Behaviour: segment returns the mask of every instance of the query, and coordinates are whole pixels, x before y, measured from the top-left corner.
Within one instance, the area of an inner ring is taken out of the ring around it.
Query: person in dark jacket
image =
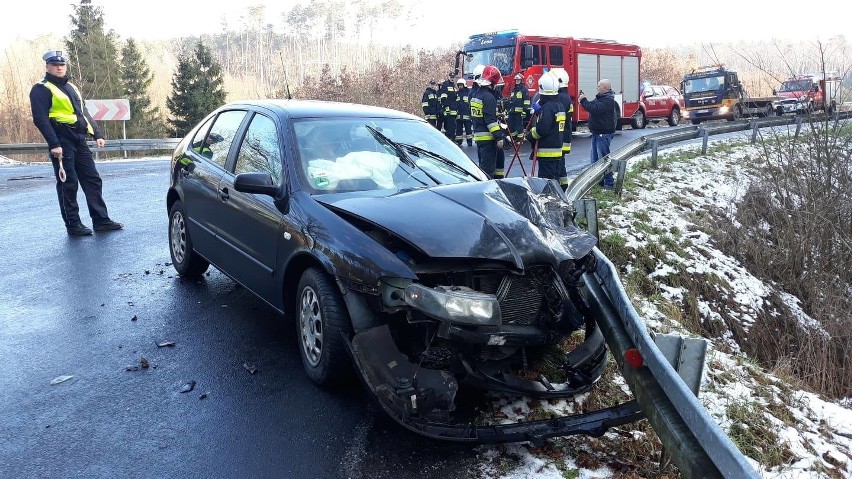
[[[563,156],[560,163],[559,174],[559,182],[563,190],[567,189],[568,183],[566,163],[566,157],[570,154],[572,143],[572,119],[574,111],[573,100],[568,92],[569,82],[569,76],[566,70],[562,68],[555,68],[551,70],[556,76],[559,81],[559,86],[557,98],[565,109],[566,117],[565,128],[563,134],[563,139],[562,148]]]
[[[455,81],[456,73],[453,71],[449,71],[447,78],[440,86],[439,93],[440,108],[443,113],[443,126],[445,134],[449,139],[455,141],[456,130],[457,104],[457,97]]]
[[[523,82],[523,74],[517,73],[514,78],[515,84],[511,93],[511,102],[510,109],[508,113],[508,125],[514,140],[520,140],[524,134],[525,124],[523,123],[526,111],[530,109],[530,99],[529,90]]]
[[[422,96],[422,106],[424,117],[429,123],[437,128],[438,127],[437,120],[437,116],[439,104],[437,92],[435,88],[436,84],[435,80],[430,80]]]
[[[53,50],[42,55],[46,65],[46,74],[43,80],[33,86],[29,95],[33,121],[47,143],[56,179],[56,189],[62,217],[69,235],[74,236],[92,235],[92,230],[82,223],[77,202],[78,183],[83,189],[94,230],[101,232],[121,229],[123,225],[110,219],[102,193],[102,182],[86,140],[90,136],[94,138],[98,147],[102,148],[105,144],[104,135],[100,128],[87,112],[80,93],[76,86],[68,81],[66,59],[62,51]]]
[[[472,145],[473,139],[470,112],[470,89],[467,87],[464,79],[460,78],[457,81],[457,93],[459,109],[458,110],[456,134],[456,143],[460,145],[466,140],[468,146]]]
[[[505,158],[503,154],[504,133],[498,121],[497,114],[497,96],[494,91],[494,87],[502,82],[502,76],[497,68],[492,65],[487,65],[478,80],[479,87],[470,101],[473,135],[476,142],[480,168],[491,178],[502,178],[504,174],[503,170]]]
[[[592,135],[591,162],[596,162],[610,153],[610,145],[616,128],[616,124],[620,119],[616,117],[618,105],[615,101],[610,79],[603,79],[598,82],[596,96],[594,100],[589,101],[581,90],[578,97],[580,105],[589,113],[588,127]],[[609,171],[604,177],[602,184],[605,188],[612,188],[614,184],[613,174]]]
[[[527,134],[527,139],[535,143],[534,150],[538,159],[538,176],[542,178],[559,179],[559,170],[563,156],[562,150],[563,134],[565,126],[565,112],[564,107],[558,98],[559,79],[553,73],[549,72],[544,74],[539,78],[538,89],[540,96],[539,103],[540,107],[536,116],[535,124]]]

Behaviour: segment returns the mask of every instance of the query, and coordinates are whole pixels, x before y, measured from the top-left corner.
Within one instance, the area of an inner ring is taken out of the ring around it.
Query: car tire
[[[634,129],[644,129],[647,125],[647,121],[644,112],[638,109],[631,119],[631,127]]]
[[[170,209],[169,216],[169,247],[172,264],[175,269],[181,276],[190,277],[196,277],[201,275],[209,268],[209,262],[195,252],[191,238],[187,228],[187,217],[181,201],[175,201]]]
[[[615,129],[616,131],[620,131],[623,129],[623,125],[621,119],[621,110],[619,106],[617,104],[616,108],[615,121]]]
[[[678,108],[673,108],[668,117],[667,121],[670,127],[671,126],[675,126],[679,125],[681,117],[680,112]]]
[[[348,382],[352,375],[352,363],[347,351],[346,339],[352,335],[352,328],[348,310],[339,291],[328,275],[316,268],[308,268],[302,275],[297,289],[295,310],[296,314],[296,324],[300,353],[306,374],[316,384],[325,387],[334,387]]]

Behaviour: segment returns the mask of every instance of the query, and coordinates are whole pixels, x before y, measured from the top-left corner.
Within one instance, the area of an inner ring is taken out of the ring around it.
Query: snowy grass
[[[760,152],[740,139],[712,142],[707,155],[690,146],[666,150],[653,171],[647,154],[633,158],[622,199],[609,192],[598,192],[602,249],[618,268],[623,284],[650,331],[705,337],[710,343],[699,400],[764,477],[799,478],[852,478],[852,399],[834,403],[804,390],[780,368],[776,371],[763,370],[741,347],[759,319],[765,321],[778,314],[778,304],[804,325],[814,326],[818,324],[802,310],[797,299],[752,275],[742,264],[715,248],[708,211],[725,212],[732,216],[752,177],[753,160]],[[539,447],[523,444],[482,448],[481,476],[507,478],[680,477],[672,465],[661,463],[661,444],[645,421],[612,430],[601,438],[557,438]],[[594,402],[594,395],[629,397],[629,391],[618,373],[610,368],[591,392],[570,400],[544,405],[537,401],[498,402],[499,416],[511,422],[540,416],[542,409],[549,414],[566,415]]]

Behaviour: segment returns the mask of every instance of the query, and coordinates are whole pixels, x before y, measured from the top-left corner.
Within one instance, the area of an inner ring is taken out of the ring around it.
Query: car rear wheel
[[[677,126],[680,122],[681,117],[680,112],[678,108],[673,108],[667,120],[669,125],[672,126]]]
[[[305,371],[312,381],[321,386],[335,386],[343,383],[351,377],[351,361],[347,353],[345,339],[351,336],[352,332],[351,322],[346,305],[335,285],[325,273],[315,268],[309,268],[302,274],[297,291],[297,332],[299,336],[300,352]]]
[[[169,247],[172,264],[175,269],[181,276],[192,277],[200,276],[208,269],[209,263],[194,251],[192,240],[187,229],[187,221],[185,212],[183,207],[181,201],[175,201],[170,210],[169,217]]]
[[[643,129],[646,127],[647,123],[643,110],[638,110],[631,119],[631,125],[633,129]]]

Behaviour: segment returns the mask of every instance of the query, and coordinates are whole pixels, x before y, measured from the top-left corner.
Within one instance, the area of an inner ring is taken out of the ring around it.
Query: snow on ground
[[[682,152],[698,148],[689,146],[665,150],[664,156],[684,158],[662,163],[657,170],[638,169],[649,156],[636,156],[630,163],[635,175],[621,200],[600,207],[601,236],[617,233],[625,240],[625,248],[635,251],[651,243],[662,245],[666,253],[649,277],[658,283],[660,294],[670,305],[681,305],[687,290],[659,282],[680,268],[692,275],[714,274],[720,278],[719,294],[725,298],[727,316],[737,318],[746,333],[759,315],[766,314],[767,299],[774,294],[804,323],[817,324],[800,308],[798,300],[751,275],[740,263],[716,249],[705,225],[695,223],[693,212],[712,209],[733,213],[750,180],[747,167],[759,151],[739,140],[717,141],[706,157]],[[709,412],[747,456],[761,476],[769,478],[852,478],[852,398],[837,404],[791,386],[759,368],[756,362],[744,356],[729,330],[710,340],[700,398]],[[575,478],[654,477],[672,474],[670,469],[654,471],[641,461],[617,471],[608,466],[612,460],[590,461],[583,456],[597,440],[616,457],[628,457],[631,445],[623,440],[626,430],[639,439],[645,437],[638,422],[608,433],[602,438],[564,438],[549,441],[545,448],[522,444],[482,448],[482,477],[521,478]],[[498,402],[499,416],[505,422],[521,421],[533,411],[547,410],[562,416],[573,413],[589,394],[571,400],[552,403],[536,401]],[[659,300],[633,296],[632,301],[652,332],[691,334],[664,314]],[[698,309],[703,322],[721,318],[720,303],[699,299]],[[616,381],[616,390],[628,390],[617,373],[598,381]],[[676,249],[664,239],[678,236]]]
[[[21,163],[19,162],[11,159],[4,156],[0,155],[0,166],[16,165]]]

